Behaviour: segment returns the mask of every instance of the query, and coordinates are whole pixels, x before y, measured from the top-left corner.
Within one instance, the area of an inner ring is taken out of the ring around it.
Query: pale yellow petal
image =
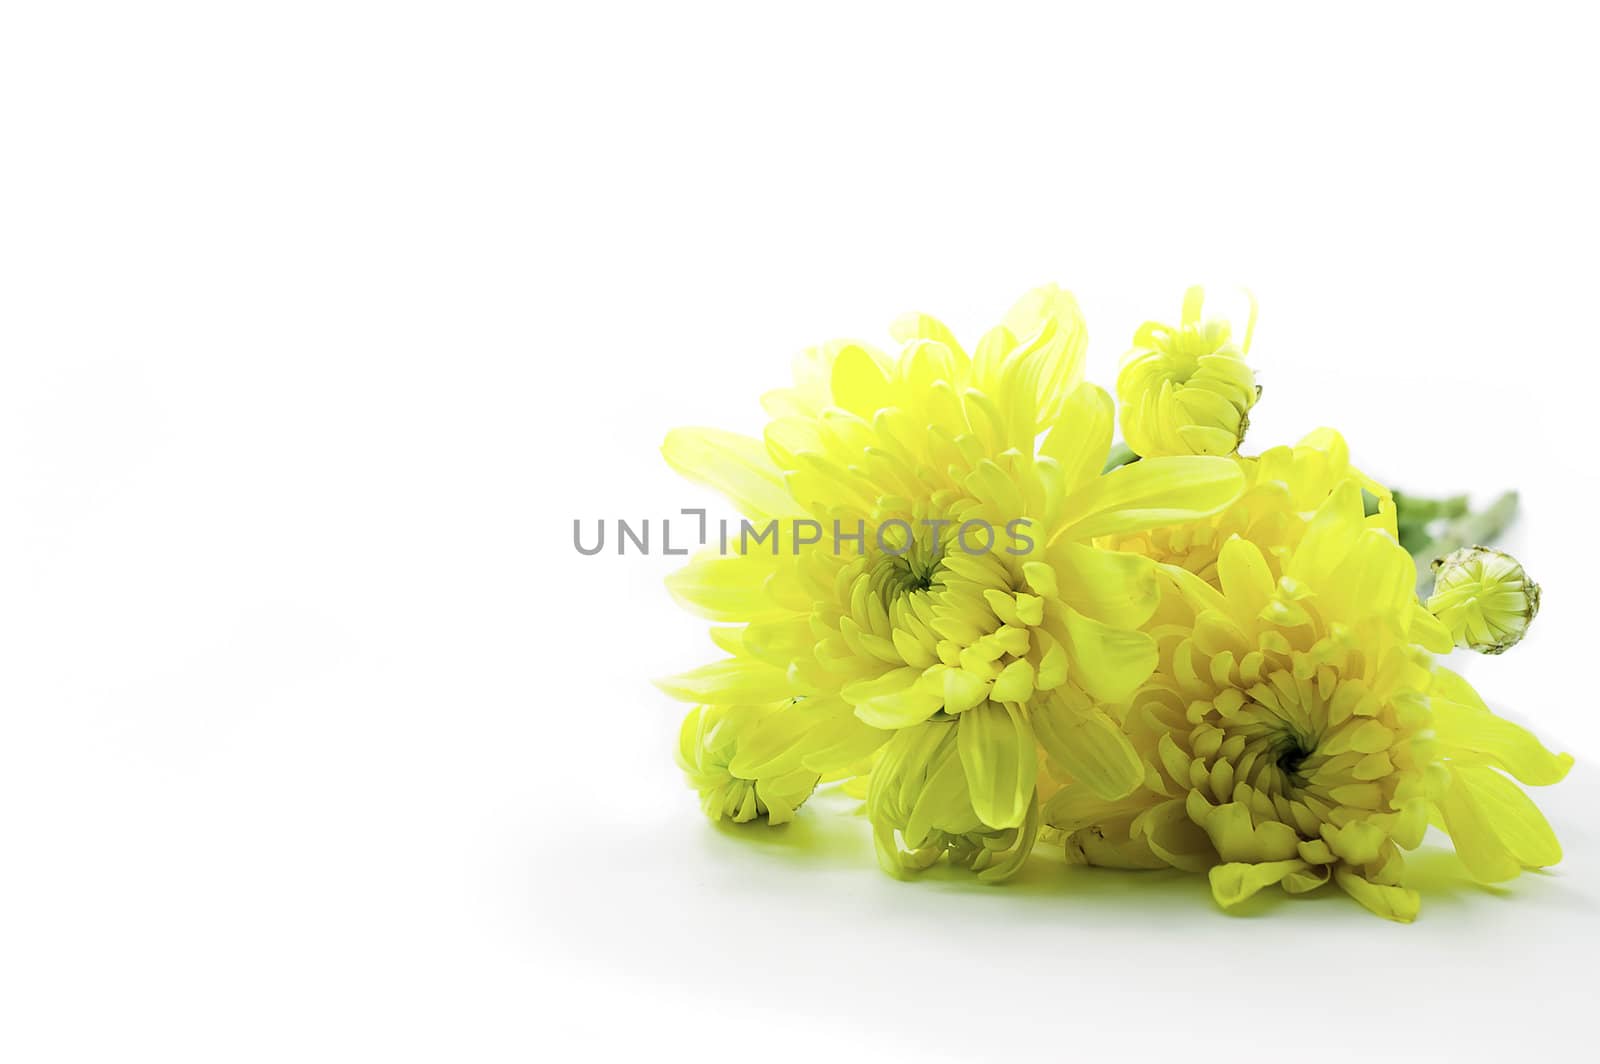
[[[734,433],[710,428],[680,428],[669,432],[663,444],[662,453],[669,465],[688,480],[708,486],[722,493],[748,518],[759,521],[801,514],[802,510],[785,486],[783,477],[761,441]]]
[[[1144,460],[1118,468],[1074,492],[1063,503],[1067,523],[1051,540],[1081,541],[1102,535],[1131,532],[1167,524],[1178,524],[1214,514],[1234,501],[1243,490],[1246,481],[1235,459],[1219,457],[1169,457]]]

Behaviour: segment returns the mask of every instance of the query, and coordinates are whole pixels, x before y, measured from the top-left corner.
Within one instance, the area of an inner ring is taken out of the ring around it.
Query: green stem
[[[1414,554],[1423,549],[1432,537],[1434,529],[1440,521],[1465,516],[1469,513],[1468,496],[1460,495],[1436,500],[1395,490],[1393,495],[1396,511],[1397,531],[1401,545]],[[1375,497],[1368,505],[1368,515],[1377,511]]]
[[[1110,451],[1102,472],[1107,473],[1119,467],[1139,461],[1139,457],[1123,442],[1116,442]]]
[[[1417,588],[1419,597],[1426,599],[1431,592],[1434,581],[1433,563],[1454,551],[1468,546],[1492,544],[1515,519],[1519,502],[1518,493],[1511,491],[1503,494],[1483,510],[1476,513],[1464,512],[1450,520],[1439,532],[1412,552],[1419,573]]]
[[[1402,511],[1408,518],[1422,523],[1440,518],[1452,518],[1467,515],[1469,508],[1469,497],[1465,494],[1438,499],[1432,499],[1409,493],[1404,493],[1397,490],[1392,493],[1398,510]]]

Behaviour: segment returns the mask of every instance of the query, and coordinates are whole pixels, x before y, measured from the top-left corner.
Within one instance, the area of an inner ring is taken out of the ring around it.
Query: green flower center
[[[926,538],[914,538],[908,549],[899,554],[884,553],[872,564],[870,572],[871,585],[881,596],[885,604],[889,605],[915,592],[929,592],[942,582],[944,552],[941,545]]]
[[[1276,765],[1291,785],[1302,786],[1305,781],[1298,776],[1300,768],[1313,751],[1314,747],[1304,742],[1299,736],[1288,733],[1277,750]]]
[[[1308,786],[1307,770],[1314,770],[1320,761],[1316,759],[1319,736],[1306,730],[1307,722],[1296,722],[1257,703],[1251,703],[1242,709],[1239,717],[1227,731],[1243,739],[1236,765],[1241,779],[1265,794],[1289,795]]]

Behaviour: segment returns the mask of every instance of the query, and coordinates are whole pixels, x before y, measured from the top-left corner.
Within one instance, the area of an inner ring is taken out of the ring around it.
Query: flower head
[[[1112,801],[1072,783],[1051,798],[1044,816],[1067,835],[1068,856],[1092,863],[1139,867],[1163,864],[1209,872],[1214,897],[1228,907],[1275,883],[1297,894],[1332,881],[1378,914],[1404,922],[1417,914],[1418,895],[1404,886],[1402,850],[1417,847],[1431,818],[1444,826],[1471,874],[1491,883],[1560,860],[1559,845],[1537,808],[1501,771],[1533,785],[1557,782],[1570,765],[1517,726],[1493,716],[1461,678],[1434,664],[1430,654],[1449,649],[1444,633],[1415,600],[1413,562],[1387,530],[1369,526],[1358,485],[1346,481],[1319,508],[1276,576],[1263,549],[1239,537],[1221,546],[1216,587],[1173,565],[1162,606],[1149,625],[1161,646],[1160,665],[1127,707],[1126,726],[1146,765],[1144,786],[1126,799]]]
[[[1461,548],[1434,563],[1435,585],[1426,607],[1449,631],[1455,645],[1486,654],[1500,654],[1523,639],[1540,606],[1540,588],[1528,576],[1520,563],[1508,553],[1480,546]]]
[[[705,813],[715,821],[725,817],[739,824],[762,818],[774,826],[787,822],[816,789],[819,776],[796,767],[775,775],[741,777],[730,768],[739,751],[741,740],[764,718],[776,712],[779,706],[730,705],[726,706],[697,706],[687,715],[680,729],[677,758],[692,787],[699,792]]]
[[[1169,455],[1228,455],[1237,452],[1248,426],[1248,413],[1259,395],[1252,371],[1243,359],[1248,352],[1254,308],[1242,344],[1235,344],[1227,321],[1201,318],[1204,290],[1195,286],[1186,293],[1179,325],[1173,326],[1149,321],[1136,331],[1133,348],[1124,356],[1117,383],[1123,433],[1131,449],[1142,457]]]
[[[895,326],[904,348],[893,361],[862,344],[834,343],[808,352],[797,362],[795,386],[765,398],[773,419],[762,442],[714,430],[676,430],[663,446],[668,462],[687,477],[723,490],[751,520],[777,521],[769,546],[741,543],[733,554],[705,553],[668,581],[679,602],[728,627],[718,637],[732,657],[660,683],[685,701],[720,704],[801,699],[760,729],[759,751],[734,766],[793,766],[829,775],[859,762],[896,730],[989,707],[1010,707],[1020,726],[1060,763],[1082,769],[1116,795],[1136,786],[1140,768],[1126,739],[1094,702],[1125,700],[1156,665],[1155,642],[1139,629],[1160,598],[1153,561],[1096,546],[1096,539],[1213,514],[1238,496],[1244,478],[1232,459],[1197,457],[1154,459],[1101,476],[1115,420],[1110,398],[1098,388],[1079,384],[1083,326],[1071,296],[1052,287],[1031,293],[967,355],[943,324],[914,315]],[[1031,798],[1021,790],[1003,799],[974,791],[970,800],[987,828],[1004,831],[1025,822]],[[999,762],[1013,750],[984,747]]]

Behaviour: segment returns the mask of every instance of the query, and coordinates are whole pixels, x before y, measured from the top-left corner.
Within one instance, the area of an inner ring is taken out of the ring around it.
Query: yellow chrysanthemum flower
[[[1534,786],[1558,782],[1572,758],[1553,755],[1524,730],[1493,715],[1465,682],[1430,658],[1449,649],[1447,636],[1414,599],[1412,559],[1386,530],[1369,526],[1357,484],[1346,481],[1321,507],[1275,577],[1265,552],[1249,540],[1233,538],[1220,550],[1217,587],[1171,565],[1167,593],[1150,629],[1161,644],[1161,663],[1127,708],[1126,728],[1145,761],[1145,785],[1129,798],[1110,801],[1073,782],[1051,797],[1046,821],[1067,834],[1068,857],[1093,864],[1207,870],[1217,902],[1231,906],[1272,883],[1299,894],[1333,881],[1376,914],[1405,922],[1416,916],[1419,897],[1404,886],[1402,850],[1417,847],[1430,820],[1446,830],[1471,875],[1490,883],[1560,861],[1560,847],[1538,808],[1502,772]]]
[[[1233,343],[1231,328],[1227,321],[1202,319],[1203,289],[1195,286],[1186,293],[1178,326],[1147,321],[1135,334],[1133,348],[1124,356],[1117,382],[1123,433],[1130,448],[1141,457],[1172,455],[1227,455],[1237,452],[1248,427],[1248,413],[1259,395],[1253,373],[1245,361],[1254,322],[1254,301],[1242,344]]]
[[[1023,774],[1005,767],[1034,759],[1033,736],[1065,769],[1103,781],[1111,794],[1125,793],[1138,783],[1138,760],[1114,721],[1094,704],[1124,700],[1155,667],[1155,643],[1139,630],[1160,596],[1151,561],[1098,548],[1095,539],[1212,514],[1238,496],[1244,479],[1232,460],[1191,456],[1150,460],[1101,476],[1115,420],[1111,400],[1098,387],[1079,385],[1082,323],[1071,296],[1050,287],[1031,294],[967,356],[944,326],[923,315],[901,320],[895,331],[905,345],[895,361],[859,344],[831,344],[801,356],[794,386],[765,400],[775,418],[761,442],[713,430],[676,430],[663,451],[681,474],[724,491],[753,522],[780,519],[770,545],[736,544],[731,555],[709,550],[668,582],[680,603],[730,627],[718,637],[733,657],[661,683],[664,690],[688,701],[717,704],[803,699],[756,729],[733,769],[742,775],[805,768],[828,776],[862,760],[894,732],[942,715],[978,735],[995,707],[1013,707],[1027,730],[1026,742],[970,744],[969,782],[991,772],[1019,782],[1009,794],[970,794],[984,825],[1003,831],[1023,824],[1034,799]]]
[[[1508,553],[1480,546],[1459,549],[1434,563],[1435,585],[1426,607],[1447,627],[1455,645],[1490,655],[1502,653],[1521,640],[1539,610],[1540,590],[1516,559]]]
[[[762,718],[773,715],[781,706],[728,705],[724,706],[696,706],[686,717],[680,729],[677,759],[693,788],[698,791],[706,814],[713,820],[729,819],[739,824],[762,818],[774,826],[787,822],[816,789],[819,775],[797,768],[775,776],[743,777],[732,773],[731,766],[739,752],[740,742]]]

